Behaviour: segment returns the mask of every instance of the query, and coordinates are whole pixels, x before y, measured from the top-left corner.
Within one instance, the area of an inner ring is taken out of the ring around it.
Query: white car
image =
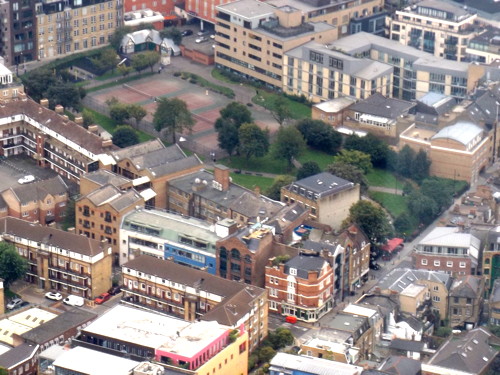
[[[200,43],[208,41],[208,39],[207,38],[202,36],[202,37],[196,39],[195,41],[196,43]]]
[[[60,293],[56,292],[49,292],[45,294],[45,297],[48,299],[58,301],[62,300],[63,296]]]
[[[35,177],[32,175],[26,175],[18,180],[19,185],[20,184],[24,184],[29,183],[35,181]]]
[[[14,309],[19,307],[23,304],[23,300],[19,298],[14,298],[14,299],[10,301],[7,305],[7,309],[10,310],[14,310]]]
[[[64,299],[63,302],[68,305],[72,306],[76,306],[79,307],[83,306],[85,302],[83,298],[79,296],[71,295],[70,295]]]

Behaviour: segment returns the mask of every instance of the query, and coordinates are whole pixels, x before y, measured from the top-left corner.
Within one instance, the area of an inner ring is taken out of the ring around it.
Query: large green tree
[[[125,121],[130,118],[130,116],[128,110],[127,105],[122,103],[117,103],[110,106],[109,113],[110,117],[118,124],[124,124]]]
[[[116,52],[113,48],[106,48],[96,57],[90,59],[92,63],[99,71],[103,73],[109,70],[115,71],[114,70],[119,61],[119,57]]]
[[[233,154],[233,152],[237,150],[239,143],[239,138],[238,129],[230,120],[220,118],[218,126],[218,141],[219,147],[227,152],[230,158]]]
[[[93,112],[86,108],[85,107],[82,111],[83,125],[86,129],[91,125],[95,124],[96,122],[96,118]]]
[[[311,148],[331,154],[336,154],[340,148],[342,141],[342,137],[340,133],[336,131],[328,124],[322,121],[307,118],[300,120],[297,124],[297,128],[302,134],[307,143]]]
[[[250,110],[244,105],[237,102],[231,102],[220,111],[220,116],[215,122],[214,126],[218,134],[218,140],[220,148],[227,151],[230,157],[235,151],[239,153],[239,128],[244,123],[252,123],[253,119]]]
[[[139,143],[139,138],[137,132],[131,127],[127,125],[118,126],[113,134],[112,140],[115,145],[119,147],[123,148],[134,145]]]
[[[289,126],[287,127],[280,127],[277,133],[275,142],[272,149],[274,158],[279,159],[283,159],[287,161],[287,169],[291,170],[293,166],[293,159],[296,158],[303,153],[306,147],[306,143],[301,133],[293,126]]]
[[[265,130],[260,129],[256,124],[252,123],[246,123],[240,126],[238,131],[239,135],[239,148],[240,152],[244,155],[247,160],[252,156],[259,157],[266,155],[269,149],[269,133],[267,129]]]
[[[342,149],[339,154],[334,157],[334,163],[343,163],[353,165],[359,169],[365,174],[369,173],[373,168],[370,155],[360,151],[354,150],[350,150]]]
[[[137,104],[129,104],[128,106],[127,104],[127,109],[129,116],[135,120],[136,126],[137,127],[138,127],[140,123],[147,114],[147,112],[141,105]]]
[[[357,167],[353,165],[345,163],[336,162],[327,166],[326,170],[336,176],[342,178],[346,180],[360,185],[361,194],[365,194],[368,190],[369,186],[366,178],[362,171]]]
[[[321,173],[321,169],[318,164],[314,161],[310,161],[306,162],[301,166],[297,172],[297,180],[298,180]]]
[[[156,130],[160,132],[166,130],[171,133],[172,143],[176,144],[176,132],[181,133],[185,131],[191,131],[195,123],[195,122],[186,104],[183,100],[176,98],[169,99],[167,98],[160,98],[158,101],[158,105],[153,118],[153,122]]]
[[[160,60],[160,53],[156,51],[147,51],[142,53],[144,56],[145,61],[148,67],[150,67],[152,73],[154,67]]]
[[[422,181],[420,188],[420,193],[426,196],[431,198],[435,201],[437,206],[439,210],[447,208],[451,205],[452,201],[453,190],[451,185],[446,180],[437,178],[429,178]]]
[[[145,52],[143,53],[138,53],[134,55],[133,54],[131,66],[138,72],[140,72],[144,70],[149,67],[149,61]]]
[[[274,200],[275,200],[279,201],[281,197],[281,189],[282,187],[290,185],[294,180],[293,176],[287,175],[280,175],[276,177],[275,178],[272,185],[268,188],[265,194],[265,195]]]
[[[126,34],[133,32],[133,28],[126,26],[121,26],[123,27],[116,28],[112,35],[111,36],[109,42],[110,46],[116,51],[119,51],[123,38]]]
[[[415,156],[412,169],[412,173],[411,175],[413,179],[417,181],[421,181],[429,176],[430,164],[431,166],[431,161],[428,157],[426,152],[424,150],[420,149],[418,153]]]
[[[81,106],[82,93],[79,88],[70,82],[65,82],[59,81],[48,88],[46,94],[49,101],[51,107],[59,104],[67,108],[71,108],[79,110]]]
[[[33,70],[26,74],[22,76],[22,80],[25,86],[25,89],[28,95],[34,100],[38,102],[45,97],[47,91],[51,86],[55,85],[58,80],[56,74],[55,70],[50,69],[44,67],[37,69]]]
[[[160,35],[162,38],[166,38],[171,39],[176,45],[180,45],[182,41],[182,34],[180,30],[174,27],[170,28],[166,28],[160,31]]]
[[[354,134],[346,137],[344,144],[344,148],[350,150],[355,150],[363,152],[370,155],[373,166],[376,167],[382,168],[386,167],[389,150],[389,146],[383,141],[379,139],[370,133],[363,137],[360,137]]]
[[[26,273],[28,269],[28,265],[26,259],[20,256],[13,245],[5,242],[0,242],[0,276],[4,281],[6,287],[9,287],[14,281],[19,279],[23,277]]]
[[[402,176],[406,177],[411,178],[413,164],[414,164],[415,155],[415,151],[406,144],[399,152],[397,158],[397,164],[396,169],[398,173]]]
[[[245,123],[251,123],[254,121],[251,113],[249,109],[244,105],[238,102],[231,102],[223,108],[220,112],[220,118],[224,119],[229,120],[239,129],[240,126]]]
[[[392,228],[387,215],[381,207],[367,200],[361,200],[352,205],[349,211],[349,216],[345,222],[346,227],[350,223],[357,223],[360,227],[368,237],[372,243],[382,243],[392,234]]]
[[[426,196],[419,192],[414,192],[409,196],[408,201],[408,206],[410,213],[416,217],[420,222],[424,224],[430,224],[437,215],[439,211],[439,209],[435,201],[430,197]]]
[[[287,120],[291,117],[291,112],[288,105],[287,101],[281,96],[278,96],[278,97],[274,102],[270,109],[270,111],[273,117],[278,123],[280,127],[284,125]]]

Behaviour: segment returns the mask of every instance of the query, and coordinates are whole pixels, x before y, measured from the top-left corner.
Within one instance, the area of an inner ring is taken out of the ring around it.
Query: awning
[[[174,20],[178,19],[178,16],[176,15],[166,15],[164,18],[164,20]]]
[[[141,185],[145,183],[150,182],[150,178],[147,176],[142,176],[142,177],[135,179],[132,182],[133,186],[136,186]]]
[[[343,134],[350,135],[355,134],[360,137],[363,137],[367,135],[367,132],[361,131],[357,130],[359,131],[352,130],[344,127],[339,127],[334,129]]]
[[[152,189],[148,188],[140,192],[140,194],[146,202],[147,201],[151,199],[157,195]]]
[[[366,114],[362,114],[360,117],[360,121],[365,122],[370,122],[368,121],[382,123],[382,124],[386,124],[390,121],[386,118],[377,116]]]
[[[392,239],[387,241],[387,243],[381,247],[381,250],[391,253],[392,252],[399,246],[404,242],[404,240],[400,238],[394,238]]]

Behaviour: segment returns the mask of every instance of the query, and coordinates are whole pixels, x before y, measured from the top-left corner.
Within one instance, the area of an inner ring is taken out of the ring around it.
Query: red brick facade
[[[415,265],[416,269],[446,272],[455,275],[472,275],[472,262],[470,257],[451,256],[439,255],[432,255],[415,252],[415,258],[416,262]]]

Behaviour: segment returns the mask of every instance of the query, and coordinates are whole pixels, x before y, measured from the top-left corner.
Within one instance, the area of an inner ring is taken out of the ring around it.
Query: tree
[[[405,234],[411,230],[412,225],[410,217],[407,212],[403,212],[395,219],[394,223],[394,227],[397,233],[401,234]]]
[[[291,112],[288,106],[287,102],[282,96],[278,96],[278,97],[274,102],[270,109],[270,111],[273,117],[278,123],[281,128],[285,123],[291,116]]]
[[[244,105],[238,102],[231,102],[223,108],[220,112],[221,118],[224,119],[229,120],[239,129],[240,126],[245,123],[251,123],[254,121],[251,113],[249,109]]]
[[[238,131],[239,145],[239,149],[242,154],[244,154],[247,160],[252,156],[259,157],[263,156],[268,152],[269,148],[269,137],[268,130],[263,130],[259,128],[256,124],[252,123],[246,123],[240,126]]]
[[[218,143],[220,148],[228,152],[229,157],[231,157],[233,153],[238,147],[239,143],[239,139],[238,128],[234,124],[227,120],[219,118],[220,122],[218,130]]]
[[[274,200],[279,201],[281,198],[281,189],[282,187],[290,185],[294,180],[293,176],[287,175],[280,175],[276,177],[275,178],[272,185],[268,188],[265,194],[265,195]]]
[[[132,67],[138,72],[140,72],[149,67],[149,61],[145,53],[137,53],[139,54],[135,54],[132,58]]]
[[[410,178],[411,176],[413,164],[415,156],[415,151],[406,145],[398,152],[396,171],[402,176]]]
[[[354,134],[347,137],[344,143],[344,148],[350,150],[355,150],[363,152],[371,156],[371,161],[374,167],[386,168],[388,156],[390,150],[388,145],[383,141],[379,139],[370,133],[363,137],[359,137],[358,135]]]
[[[116,103],[110,107],[109,116],[118,124],[123,124],[126,120],[130,118],[130,116],[128,110],[127,105],[126,105],[122,103]]]
[[[264,346],[260,348],[258,354],[260,363],[264,363],[268,362],[276,355],[276,351],[270,346]]]
[[[309,161],[304,163],[297,173],[297,180],[300,180],[307,177],[315,175],[321,172],[321,170],[318,164],[314,161]]]
[[[274,332],[270,332],[267,339],[271,344],[273,349],[278,350],[286,347],[293,344],[295,340],[293,334],[289,329],[282,327],[277,327]]]
[[[306,147],[306,143],[301,133],[293,125],[288,127],[280,127],[278,131],[276,136],[276,140],[273,146],[273,154],[276,159],[285,159],[287,162],[287,170],[291,170],[293,166],[293,159],[300,155],[304,151]]]
[[[89,110],[86,108],[84,108],[82,112],[83,124],[83,125],[86,129],[91,125],[92,125],[96,123],[96,119],[94,113]]]
[[[112,140],[115,145],[119,147],[123,148],[134,145],[139,143],[139,138],[136,131],[132,127],[125,125],[121,126],[118,126],[113,134]]]
[[[123,27],[116,28],[109,40],[110,45],[115,51],[119,51],[123,38],[126,34],[130,33],[134,30],[130,27],[126,26],[121,26]]]
[[[71,198],[70,197],[67,201],[65,212],[65,215],[63,220],[62,225],[63,230],[68,230],[68,228],[74,227],[76,222],[75,207],[75,200]]]
[[[127,106],[127,110],[130,117],[134,119],[137,127],[139,127],[140,123],[147,114],[147,112],[141,105],[135,104],[130,104]]]
[[[124,77],[128,76],[134,69],[133,67],[128,66],[124,63],[120,64],[117,69],[120,74]]]
[[[342,178],[346,180],[360,185],[361,194],[365,194],[368,190],[369,185],[365,176],[361,170],[355,166],[345,163],[336,162],[332,164],[328,165],[326,170],[336,176]]]
[[[46,95],[49,100],[49,102],[52,109],[55,105],[59,104],[67,108],[72,108],[78,110],[81,104],[81,94],[79,88],[71,83],[67,82],[63,82],[59,81],[53,85],[48,88]]]
[[[25,86],[25,91],[33,100],[38,102],[45,97],[46,92],[51,86],[56,84],[57,78],[54,70],[42,67],[43,68],[36,69],[22,76],[22,80]]]
[[[412,170],[412,178],[417,181],[421,181],[429,176],[429,172],[431,161],[428,157],[426,152],[424,150],[420,149],[416,155],[414,159]]]
[[[360,151],[354,150],[350,150],[342,149],[338,155],[334,157],[334,163],[344,163],[349,164],[355,166],[359,169],[365,174],[369,173],[373,167],[371,161],[370,155]]]
[[[172,39],[172,40],[176,45],[180,45],[182,41],[182,34],[180,30],[174,27],[170,29],[164,29],[160,31],[160,36],[163,38],[161,39],[165,38]]]
[[[423,181],[420,188],[420,193],[427,197],[432,198],[436,203],[438,211],[445,208],[448,208],[452,202],[452,197],[453,193],[452,186],[445,180],[437,178],[428,178]]]
[[[160,55],[158,52],[154,51],[147,51],[142,53],[144,56],[145,61],[146,65],[150,67],[152,73],[154,67],[160,60]]]
[[[345,222],[346,226],[350,223],[355,223],[360,226],[360,227],[368,237],[372,243],[383,243],[387,237],[391,235],[392,229],[387,216],[384,210],[380,206],[376,205],[370,201],[365,200],[361,200],[352,205],[349,211],[349,216]]]
[[[176,98],[169,99],[167,98],[160,98],[158,101],[158,105],[153,118],[153,122],[156,130],[160,132],[167,129],[172,135],[172,143],[176,144],[176,132],[182,133],[187,130],[191,131],[195,123],[191,114],[186,104],[183,100]]]
[[[336,154],[340,148],[342,141],[342,137],[340,133],[336,131],[328,124],[322,121],[307,118],[300,120],[297,124],[297,128],[302,134],[307,143],[311,148],[331,154]]]
[[[433,219],[437,216],[438,212],[438,207],[436,203],[432,198],[425,196],[419,192],[414,192],[409,196],[408,203],[408,207],[411,214],[418,218],[421,223],[426,224],[431,223]]]
[[[101,52],[99,56],[90,59],[95,68],[100,72],[104,73],[109,70],[114,71],[119,58],[115,50],[111,48],[106,48]]]
[[[13,245],[5,242],[0,242],[0,276],[4,281],[6,288],[10,286],[12,282],[23,277],[26,273],[28,268],[27,261],[22,257],[18,253],[15,249]]]

